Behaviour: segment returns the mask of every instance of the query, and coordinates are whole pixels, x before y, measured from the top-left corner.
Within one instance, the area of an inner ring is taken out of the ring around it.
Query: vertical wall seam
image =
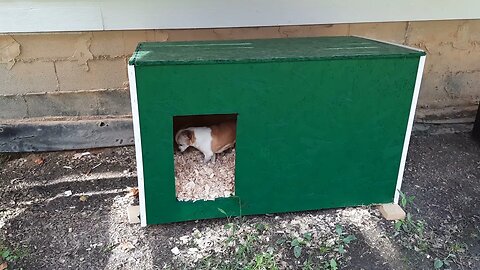
[[[26,101],[26,97],[25,95],[21,95],[22,98],[25,104],[26,112],[26,117],[24,118],[30,118],[30,112],[27,100]]]
[[[286,38],[284,37],[289,38],[289,33],[288,35],[287,31],[282,31],[282,26],[278,26],[277,29],[278,34],[279,32],[279,37],[281,38],[283,38],[281,37]]]
[[[102,8],[100,7],[101,22],[102,24],[102,30],[105,30],[105,27],[104,16]]]
[[[60,87],[59,80],[57,72],[56,61],[53,61],[54,72],[55,74],[56,83],[56,87],[55,91],[60,91]]]
[[[405,28],[404,41],[405,42],[403,44],[407,45],[408,43],[408,37],[409,33],[410,25],[411,22],[409,21],[408,20]]]

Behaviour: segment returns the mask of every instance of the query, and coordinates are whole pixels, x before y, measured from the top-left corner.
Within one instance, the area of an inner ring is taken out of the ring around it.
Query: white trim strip
[[[421,83],[423,74],[426,56],[421,56],[419,62],[416,79],[412,101],[410,111],[406,132],[400,164],[397,181],[394,198],[394,203],[398,204],[403,177],[407,155],[413,124],[419,93]]]
[[[143,227],[147,225],[146,220],[146,214],[145,193],[144,182],[143,165],[142,150],[140,128],[139,115],[136,83],[135,68],[133,65],[128,65],[128,73],[130,89],[130,94],[132,110],[133,123],[134,133],[135,147],[137,167],[138,184],[139,194],[140,214],[141,226]]]

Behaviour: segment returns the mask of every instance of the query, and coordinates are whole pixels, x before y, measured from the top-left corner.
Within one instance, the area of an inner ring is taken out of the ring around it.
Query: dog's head
[[[181,152],[185,151],[187,148],[195,143],[195,138],[194,131],[192,130],[187,129],[183,129],[179,131],[178,131],[175,137],[175,140],[178,145]]]

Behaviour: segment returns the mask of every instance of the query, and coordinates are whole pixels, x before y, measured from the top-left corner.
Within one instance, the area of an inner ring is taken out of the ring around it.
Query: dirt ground
[[[436,269],[480,269],[480,144],[474,141],[468,132],[459,132],[453,127],[422,127],[413,134],[403,184],[405,210],[410,214],[405,222],[395,223],[383,220],[375,207],[361,207],[224,219],[197,221],[146,227],[127,223],[126,208],[136,200],[129,192],[129,187],[136,186],[136,173],[133,147],[127,147],[84,151],[0,156],[0,268],[17,269]]]

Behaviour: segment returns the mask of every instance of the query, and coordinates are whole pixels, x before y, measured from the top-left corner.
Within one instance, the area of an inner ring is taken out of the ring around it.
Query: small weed
[[[4,268],[4,269],[8,268],[8,264],[12,263],[21,259],[27,255],[27,253],[25,250],[13,249],[12,249],[8,247],[2,243],[0,243],[0,263]]]
[[[407,213],[406,218],[402,220],[397,220],[394,225],[396,232],[394,236],[397,236],[402,231],[408,234],[417,236],[421,239],[423,239],[424,234],[425,230],[425,224],[424,222],[419,220],[415,221],[412,217],[410,213]]]
[[[255,225],[255,229],[256,229],[258,233],[263,233],[263,232],[268,230],[269,228],[267,224],[263,223],[258,223],[256,224]]]
[[[303,233],[302,237],[292,239],[290,243],[290,244],[293,249],[293,251],[295,258],[299,258],[302,254],[302,250],[305,245],[312,240],[312,233],[307,232],[309,233]]]
[[[338,239],[335,250],[336,251],[342,255],[346,252],[345,249],[345,245],[347,245],[351,242],[357,239],[356,238],[354,235],[345,235],[347,234],[343,232],[343,227],[337,223],[335,231],[337,233]]]
[[[333,259],[331,259],[325,263],[325,269],[333,270],[337,270],[338,268],[338,266],[336,260],[332,258]]]
[[[331,248],[327,246],[323,245],[321,246],[320,246],[319,250],[320,254],[326,254],[331,251]]]
[[[449,267],[452,262],[451,258],[452,259],[456,257],[454,254],[448,254],[445,258],[441,259],[436,258],[434,261],[434,269],[440,269],[444,267],[445,266]]]
[[[464,244],[460,244],[456,243],[450,247],[450,253],[448,253],[448,255],[441,259],[437,257],[434,261],[434,269],[449,268],[450,266],[454,261],[457,257],[457,255],[456,254],[465,252],[468,245]]]
[[[463,243],[455,243],[450,246],[449,251],[453,254],[460,253],[464,253],[467,249],[468,248],[467,244]]]
[[[223,226],[229,232],[225,242],[226,251],[219,256],[213,255],[202,258],[195,267],[195,269],[218,269],[241,270],[265,270],[270,269],[274,270],[278,269],[274,247],[269,246],[264,251],[262,246],[258,244],[260,240],[259,236],[267,230],[268,226],[263,223],[254,224],[251,231],[242,229],[241,219],[234,218]],[[223,212],[219,208],[219,212]]]
[[[226,263],[211,256],[207,256],[209,257],[204,257],[196,268],[204,270],[203,269],[207,270],[212,269],[232,269],[228,267],[227,267]]]
[[[231,216],[227,214],[225,210],[221,208],[217,208],[219,212],[223,214],[223,216],[224,214],[226,218],[228,223],[230,223]]]
[[[287,242],[287,238],[282,236],[282,237],[279,238],[276,242],[277,245],[282,245]]]
[[[407,206],[408,205],[413,204],[413,202],[415,198],[415,196],[408,196],[404,193],[401,191],[399,191],[400,197],[400,204],[404,210]]]
[[[247,266],[244,270],[277,270],[278,268],[277,263],[276,265],[275,259],[273,255],[268,253],[262,253],[257,255],[256,255],[253,261],[249,264]]]
[[[450,268],[450,265],[457,256],[457,254],[465,252],[467,246],[464,244],[454,243],[446,250],[435,250],[432,244],[432,237],[436,237],[433,235],[429,235],[428,238],[425,234],[425,229],[427,225],[424,221],[416,220],[412,217],[411,213],[407,212],[405,219],[396,221],[394,225],[395,232],[394,237],[400,236],[402,244],[406,247],[422,253],[429,253],[434,258],[433,265],[434,269]],[[404,209],[408,209],[410,205],[414,202],[414,196],[408,196],[404,193],[400,191],[400,204]],[[448,252],[448,255],[443,255]]]
[[[235,254],[237,258],[241,260],[245,260],[249,258],[253,253],[254,249],[254,243],[256,242],[257,238],[255,235],[249,234],[248,234],[243,244],[241,244],[237,247],[236,252]]]
[[[414,245],[412,246],[409,244],[405,243],[408,248],[412,248],[417,251],[426,252],[430,247],[430,246],[425,236],[425,231],[426,223],[420,220],[414,220],[411,213],[407,213],[405,219],[401,220],[397,220],[394,224],[395,234],[394,232],[394,237],[398,236],[403,233],[407,236],[411,237],[414,241]],[[415,196],[408,196],[404,193],[400,191],[400,195],[401,199],[400,204],[405,210],[410,204],[414,204],[413,203]]]
[[[231,223],[229,223],[225,224],[224,227],[225,229],[230,230],[230,233],[226,241],[227,245],[239,239],[237,239],[237,235],[236,233],[238,229],[238,224],[229,222]]]
[[[407,213],[405,219],[396,221],[394,225],[395,229],[398,232],[394,235],[396,236],[402,230],[407,233],[410,234],[415,234],[422,238],[424,233],[425,227],[425,223],[422,221],[414,221],[411,214]],[[404,210],[405,209],[406,209],[409,205],[414,203],[413,202],[416,196],[408,196],[404,193],[400,191],[399,192],[401,198],[400,200],[400,204]]]
[[[111,245],[106,245],[103,249],[103,250],[105,253],[109,253],[113,251],[119,244],[109,244]]]
[[[312,259],[313,258],[309,257],[308,258],[304,263],[302,269],[303,270],[311,270],[316,269],[313,267],[315,267],[312,261]]]
[[[303,239],[304,237],[305,241],[311,241],[312,239],[312,233],[308,232],[303,234]]]
[[[188,265],[182,263],[180,266],[184,266],[188,269],[217,269],[240,270],[264,270],[271,269],[275,270],[283,267],[287,264],[292,264],[297,269],[307,270],[314,269],[323,269],[334,270],[339,268],[338,264],[349,244],[357,238],[345,232],[342,226],[335,226],[334,241],[331,245],[314,242],[320,240],[311,232],[303,232],[294,236],[283,233],[277,236],[271,237],[270,229],[268,224],[261,222],[251,224],[243,223],[237,218],[232,218],[230,221],[222,226],[226,231],[225,239],[222,248],[222,252],[214,252]],[[177,269],[182,269],[182,267],[177,267]]]

